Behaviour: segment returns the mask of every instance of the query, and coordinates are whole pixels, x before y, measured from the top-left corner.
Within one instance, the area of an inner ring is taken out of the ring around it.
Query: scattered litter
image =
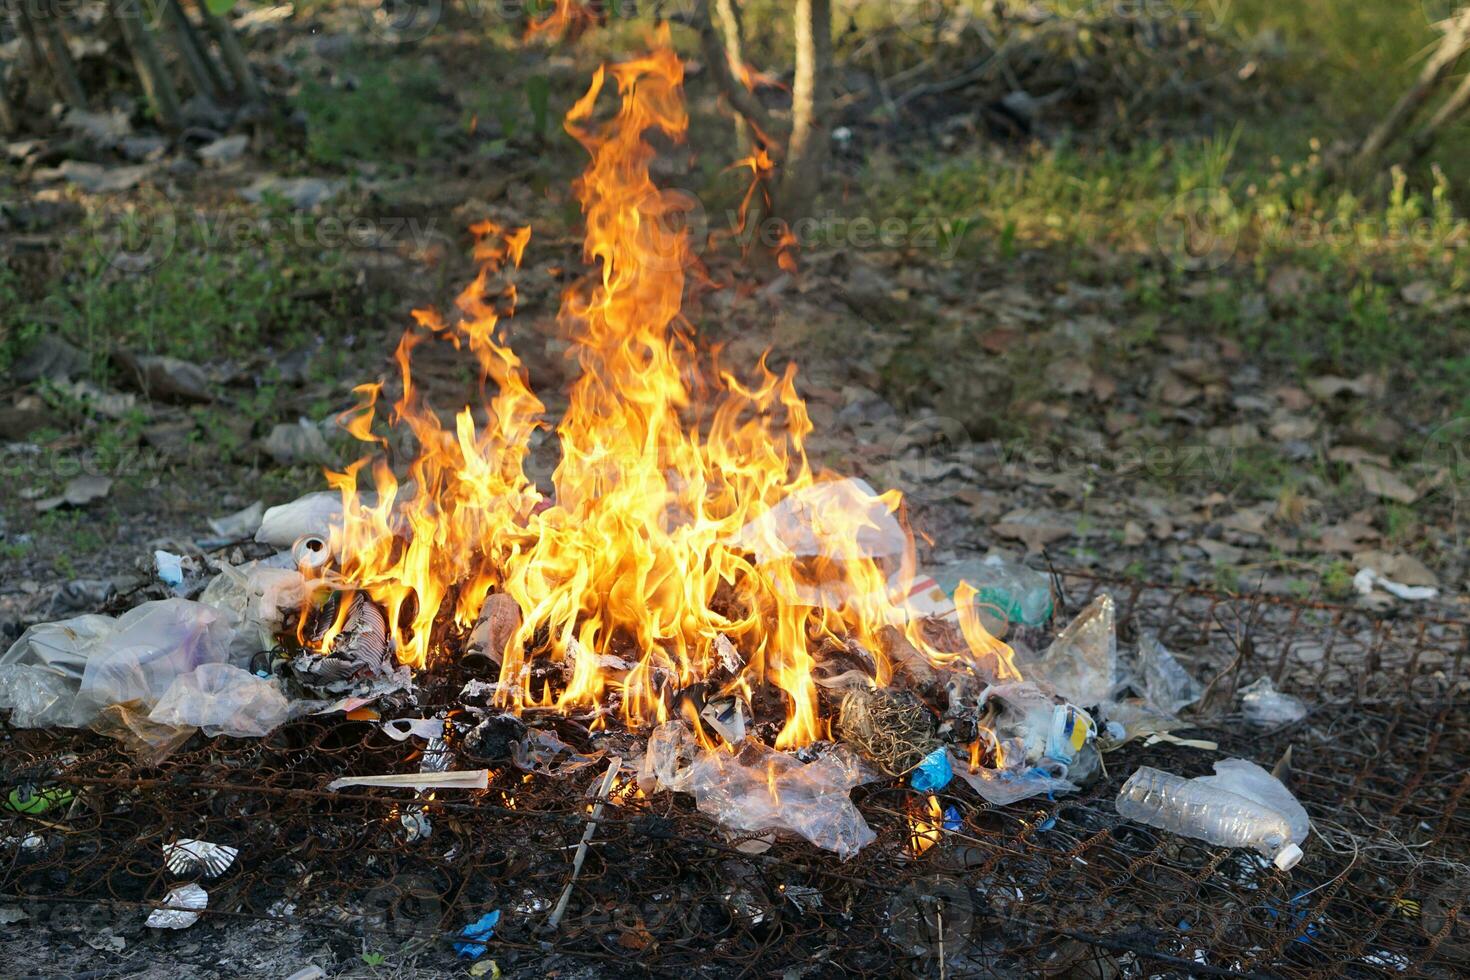
[[[1075,792],[1080,788],[1072,782],[1037,767],[1018,769],[989,769],[977,766],[973,771],[963,764],[956,768],[956,774],[967,783],[984,799],[993,805],[1006,805],[1035,796]]]
[[[216,878],[223,874],[234,862],[239,852],[237,848],[205,841],[184,838],[162,846],[166,865],[172,873],[182,876],[198,874],[208,878]]]
[[[1141,693],[1150,705],[1172,716],[1197,701],[1203,695],[1203,687],[1178,661],[1153,633],[1145,632],[1140,636],[1135,671],[1141,677]]]
[[[202,887],[195,883],[190,883],[172,888],[165,897],[162,906],[152,911],[144,924],[150,928],[175,929],[184,929],[193,925],[200,918],[198,913],[208,907],[208,895]]]
[[[1308,710],[1304,702],[1294,696],[1277,691],[1269,676],[1263,675],[1254,682],[1239,690],[1243,714],[1247,723],[1260,727],[1275,727],[1296,722],[1307,716]]]
[[[293,545],[290,553],[293,564],[300,568],[311,570],[325,567],[332,560],[332,553],[329,543],[326,539],[312,535],[303,535]]]
[[[1075,704],[1086,706],[1097,705],[1109,700],[1116,686],[1117,658],[1114,603],[1110,595],[1102,594],[1095,599],[1058,635],[1046,652],[1039,659],[1020,665],[1022,675]]]
[[[150,720],[162,724],[200,727],[207,736],[262,737],[284,724],[290,718],[290,705],[276,680],[259,677],[248,671],[227,663],[206,663],[175,679],[149,714]]]
[[[31,815],[40,815],[49,812],[54,808],[69,805],[74,797],[73,791],[63,787],[54,787],[42,789],[26,784],[11,790],[6,799],[4,809],[15,812]]]
[[[205,663],[227,663],[233,633],[227,615],[209,605],[178,598],[143,603],[117,619],[114,632],[96,639],[89,648],[77,701],[94,709],[133,701],[152,708],[179,676],[191,673]]]
[[[212,532],[221,539],[230,542],[249,539],[256,534],[262,524],[263,516],[263,502],[257,500],[242,510],[219,518],[210,518],[207,522]]]
[[[1053,601],[1050,578],[1044,573],[998,555],[990,555],[983,559],[957,562],[933,574],[936,585],[952,598],[961,581],[967,583],[976,590],[975,602],[994,610],[998,617],[1011,623],[1035,627],[1046,623],[1052,615]]]
[[[1423,601],[1435,598],[1439,595],[1439,590],[1431,586],[1414,586],[1391,580],[1370,567],[1365,567],[1358,571],[1353,579],[1354,590],[1360,595],[1370,595],[1375,589],[1379,589],[1405,601]]]
[[[484,789],[488,787],[489,769],[426,773],[392,774],[372,776],[341,777],[327,784],[327,790],[335,791],[351,787],[377,787],[410,788],[417,790],[436,789]]]
[[[11,708],[10,724],[17,728],[37,728],[53,726],[83,727],[89,712],[77,713],[75,704],[91,644],[116,630],[116,620],[109,616],[85,615],[58,622],[39,624],[28,628],[0,659],[0,708]]]
[[[503,593],[494,593],[486,597],[466,646],[465,658],[479,658],[491,664],[502,664],[504,653],[522,622],[521,611],[513,598]]]
[[[160,581],[174,589],[182,588],[184,580],[183,556],[157,549],[154,553],[155,568]]]
[[[739,697],[731,697],[707,702],[699,717],[720,735],[728,745],[737,745],[744,740],[747,731],[745,704]]]
[[[888,775],[901,776],[917,766],[924,757],[933,751],[935,740],[935,717],[922,700],[912,692],[901,689],[875,689],[864,686],[849,691],[841,702],[837,727],[840,738]]]
[[[872,779],[849,748],[838,746],[822,752],[814,762],[805,765],[788,754],[749,739],[733,753],[706,750],[691,764],[686,790],[694,795],[698,809],[732,830],[758,831],[775,830],[792,832],[846,860],[877,837],[848,797],[852,788]]]
[[[307,494],[289,503],[275,506],[266,510],[254,535],[255,541],[280,549],[290,549],[302,536],[313,536],[325,539],[330,538],[333,528],[340,528],[343,520],[343,507],[341,494],[336,491],[320,491]],[[365,499],[363,506],[371,506]]]
[[[1281,870],[1290,870],[1302,857],[1301,845],[1311,828],[1305,810],[1285,786],[1260,766],[1242,759],[1229,759],[1214,763],[1215,775],[1188,779],[1149,767],[1140,767],[1124,785],[1117,799],[1117,811],[1125,818],[1221,846],[1252,848],[1268,858]]]
[[[920,792],[937,792],[944,789],[952,780],[953,773],[947,748],[940,746],[925,756],[911,774],[910,781],[912,788]]]
[[[493,936],[500,917],[500,910],[495,910],[484,914],[480,919],[464,927],[459,934],[460,939],[453,944],[456,954],[463,958],[478,958],[487,952],[487,943]]]

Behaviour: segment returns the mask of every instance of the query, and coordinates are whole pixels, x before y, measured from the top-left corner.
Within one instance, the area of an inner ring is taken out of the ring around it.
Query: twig
[[[1392,108],[1386,117],[1369,134],[1354,157],[1353,166],[1361,171],[1374,162],[1389,144],[1394,141],[1432,95],[1470,45],[1470,7],[1465,7],[1456,15],[1446,31],[1442,40],[1414,83]]]
[[[183,57],[186,69],[199,95],[212,102],[218,102],[225,88],[224,80],[211,58],[208,48],[202,41],[179,0],[164,0],[166,15],[170,21],[178,40],[178,48]]]
[[[768,143],[774,138],[774,126],[764,107],[744,83],[735,77],[730,58],[730,51],[739,47],[738,39],[722,39],[709,10],[709,0],[699,0],[694,10],[691,25],[698,33],[703,57],[715,80],[717,87],[735,109],[756,132],[759,138]]]
[[[549,929],[554,930],[558,927],[569,903],[573,887],[583,865],[589,844],[594,835],[607,798],[622,762],[621,757],[613,757],[599,789],[598,798],[585,829],[574,858],[572,873],[547,923]]]

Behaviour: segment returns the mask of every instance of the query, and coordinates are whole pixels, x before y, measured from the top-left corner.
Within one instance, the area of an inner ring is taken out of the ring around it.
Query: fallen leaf
[[[1006,514],[991,529],[1000,536],[1019,540],[1026,544],[1029,553],[1039,552],[1048,544],[1071,536],[1075,533],[1076,522],[1074,518],[1055,512],[1023,509],[1014,510]]]
[[[1136,521],[1131,520],[1124,523],[1122,544],[1127,547],[1136,547],[1143,544],[1147,539],[1147,531]]]
[[[1364,374],[1353,380],[1334,376],[1324,376],[1309,380],[1306,387],[1318,400],[1327,401],[1346,395],[1357,397],[1367,397],[1377,394],[1381,385],[1376,377],[1370,374]]]
[[[1373,568],[1387,578],[1405,585],[1425,587],[1439,587],[1440,581],[1433,571],[1426,566],[1418,559],[1406,554],[1392,554],[1378,550],[1366,550],[1353,555],[1353,563],[1358,569]]]

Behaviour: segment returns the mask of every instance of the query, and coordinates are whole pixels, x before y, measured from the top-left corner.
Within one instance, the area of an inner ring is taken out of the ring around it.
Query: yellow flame
[[[670,718],[676,692],[697,681],[718,678],[725,692],[779,691],[788,713],[776,746],[800,747],[823,734],[812,671],[823,653],[853,639],[876,653],[881,629],[897,622],[914,646],[937,664],[955,659],[932,648],[901,605],[913,579],[912,539],[901,559],[874,560],[858,545],[869,516],[837,507],[820,515],[824,541],[836,543],[824,558],[758,558],[732,542],[739,530],[784,499],[818,483],[804,449],[812,424],[796,389],[794,365],[777,374],[761,359],[743,380],[697,347],[681,310],[686,274],[698,264],[681,217],[688,199],[652,183],[650,132],[678,142],[687,131],[682,64],[670,48],[665,26],[651,55],[600,69],[565,118],[566,130],[586,148],[591,160],[575,187],[586,222],[585,259],[596,270],[562,297],[559,319],[581,370],[555,434],[562,454],[547,495],[525,475],[524,459],[545,412],[505,334],[516,292],[494,284],[506,266],[519,266],[532,232],[483,222],[472,227],[479,272],[457,298],[451,317],[420,309],[396,350],[401,392],[384,419],[416,447],[401,481],[388,462],[389,440],[375,432],[381,384],[359,386],[360,406],[344,424],[373,454],[327,477],[343,496],[344,522],[332,541],[339,577],[383,606],[400,661],[421,669],[443,654],[445,632],[469,630],[491,591],[511,596],[523,615],[502,662],[495,700],[504,709],[535,705],[600,712],[615,702],[625,725],[642,728]],[[444,423],[413,381],[413,352],[431,338],[468,351],[479,368],[483,396]],[[1008,648],[962,617],[972,654],[1013,672]],[[562,665],[565,685],[528,687],[533,659]],[[847,597],[821,609],[799,598],[814,581]],[[742,665],[734,678],[723,673],[716,643],[722,635],[736,646]],[[601,109],[608,83],[616,87],[616,111]],[[371,479],[376,500],[359,495],[359,481]],[[879,501],[897,513],[902,500],[892,492]],[[893,665],[879,663],[878,683],[888,683]]]

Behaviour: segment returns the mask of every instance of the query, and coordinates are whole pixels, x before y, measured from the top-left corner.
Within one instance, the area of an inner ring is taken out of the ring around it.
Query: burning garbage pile
[[[681,62],[668,48],[600,71],[565,120],[592,160],[576,187],[587,225],[585,255],[595,273],[565,292],[559,316],[582,372],[554,432],[562,453],[548,489],[534,484],[524,466],[532,434],[550,426],[513,348],[514,270],[531,241],[531,229],[475,225],[478,273],[447,315],[422,310],[397,348],[398,397],[383,410],[384,382],[360,385],[361,406],[345,422],[365,456],[327,479],[333,488],[261,514],[253,536],[276,554],[236,566],[158,554],[159,575],[176,594],[113,617],[92,615],[30,628],[0,662],[0,702],[15,727],[82,726],[119,738],[143,760],[160,761],[193,736],[261,737],[301,716],[346,714],[420,748],[411,771],[341,778],[331,786],[397,786],[418,792],[398,813],[408,841],[432,835],[436,793],[484,790],[496,768],[554,777],[603,770],[601,796],[679,792],[732,832],[788,832],[848,858],[875,837],[849,795],[861,783],[903,779],[922,797],[960,778],[992,805],[1071,791],[1097,777],[1106,745],[1179,727],[1174,713],[1199,696],[1199,686],[1159,644],[1141,650],[1123,685],[1111,598],[1100,596],[1037,653],[1001,639],[1012,621],[1032,641],[1051,612],[1046,577],[1020,567],[990,566],[994,581],[958,581],[949,594],[920,575],[899,495],[814,470],[803,444],[812,427],[790,369],[743,378],[698,348],[680,312],[693,246],[672,216],[679,203],[651,182],[652,135],[679,141],[686,129]],[[1216,842],[1258,847],[1288,867],[1305,832],[1305,816],[1269,773],[1229,769],[1189,787],[1139,777],[1124,790],[1137,820],[1164,820],[1170,793],[1200,802],[1224,792],[1236,823],[1255,817],[1272,824],[1270,834],[1214,827]],[[477,364],[484,400],[442,417],[414,383],[414,349],[430,341],[452,344]],[[418,685],[451,669],[469,676],[450,709],[421,716]],[[917,852],[953,819],[927,810],[911,819]],[[605,114],[607,86],[616,87],[616,111]]]

